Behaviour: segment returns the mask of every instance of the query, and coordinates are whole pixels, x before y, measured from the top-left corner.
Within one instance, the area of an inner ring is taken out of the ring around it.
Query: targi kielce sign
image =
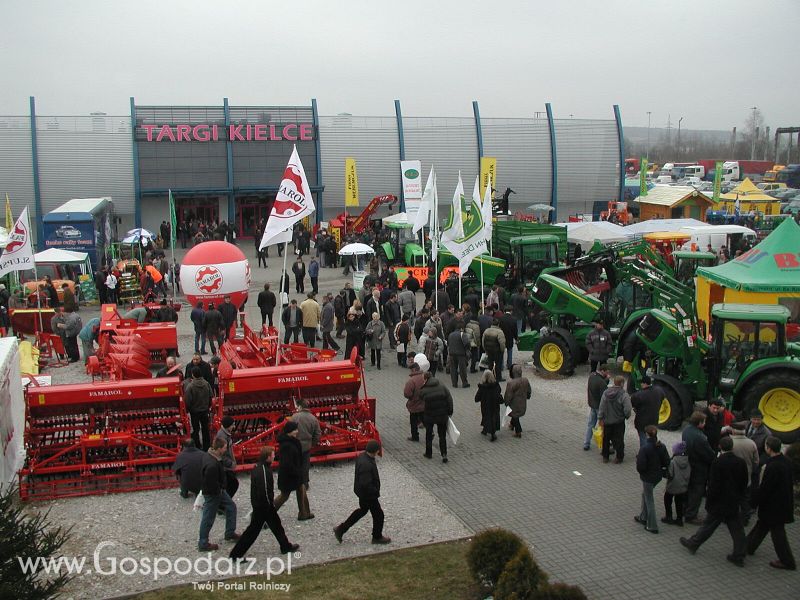
[[[314,137],[314,128],[312,123],[289,123],[283,124],[266,123],[231,124],[227,126],[215,124],[181,124],[173,125],[143,124],[139,126],[145,131],[147,142],[198,142],[223,141],[239,142],[254,141],[312,141]]]

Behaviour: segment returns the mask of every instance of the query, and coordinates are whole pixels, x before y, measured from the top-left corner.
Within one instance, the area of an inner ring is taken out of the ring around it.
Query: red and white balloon
[[[223,301],[224,296],[230,295],[232,303],[239,308],[246,301],[251,279],[250,265],[242,251],[235,245],[221,241],[209,241],[194,246],[186,255],[181,263],[180,270],[181,287],[189,303],[193,306],[200,301],[206,309],[211,302],[217,305]]]

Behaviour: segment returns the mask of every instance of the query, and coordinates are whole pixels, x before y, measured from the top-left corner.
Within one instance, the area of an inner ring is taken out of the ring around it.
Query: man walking
[[[590,374],[587,384],[587,394],[589,413],[587,423],[587,428],[584,439],[583,450],[588,452],[593,434],[593,430],[597,423],[598,418],[597,413],[602,396],[608,385],[608,380],[610,369],[607,364],[603,364],[598,367],[597,371]]]
[[[643,485],[642,497],[640,514],[634,518],[635,521],[645,526],[645,530],[651,533],[658,533],[658,524],[655,506],[654,489],[664,476],[669,465],[670,459],[667,449],[657,438],[657,427],[649,424],[645,429],[646,441],[642,446],[637,456],[636,467]]]
[[[224,322],[221,312],[215,308],[214,303],[209,303],[208,308],[203,317],[203,327],[207,341],[208,341],[212,354],[216,354],[215,341],[221,346],[224,341]]]
[[[641,379],[641,389],[635,392],[631,396],[631,405],[636,414],[634,421],[634,426],[638,433],[640,444],[640,448],[644,447],[647,437],[645,433],[645,428],[649,425],[658,425],[660,406],[665,395],[663,390],[657,385],[652,385],[651,377],[644,375]]]
[[[225,295],[222,303],[219,308],[219,311],[223,318],[224,336],[222,340],[223,342],[234,335],[238,312],[238,308],[232,304],[230,295]]]
[[[499,383],[504,381],[502,377],[503,367],[503,355],[506,349],[506,339],[503,331],[499,326],[499,321],[494,319],[492,325],[486,329],[482,337],[482,345],[488,357],[488,363],[487,368],[494,370],[496,381]]]
[[[236,541],[240,539],[240,535],[236,531],[237,507],[225,490],[225,472],[221,460],[227,448],[226,442],[221,439],[216,439],[204,460],[202,471],[203,482],[202,489],[204,500],[200,525],[198,547],[199,551],[213,551],[219,548],[218,544],[209,543],[209,533],[215,521],[218,510],[222,509],[225,513],[226,520],[224,537],[226,541]]]
[[[593,372],[598,364],[606,362],[610,355],[613,349],[612,340],[610,333],[604,329],[602,322],[599,319],[595,321],[595,328],[586,336],[586,347],[589,353],[590,367]]]
[[[301,477],[301,486],[302,490],[298,490],[298,497],[302,506],[297,520],[308,520],[313,519],[315,515],[311,511],[308,497],[310,462],[310,449],[319,444],[321,436],[321,428],[318,420],[315,415],[308,411],[306,401],[299,397],[296,401],[297,409],[291,420],[296,423],[298,427],[297,438],[300,442],[302,452]]]
[[[720,455],[713,461],[710,471],[706,506],[707,517],[695,534],[689,538],[681,537],[679,542],[693,554],[714,532],[721,523],[726,523],[734,545],[733,552],[725,558],[736,566],[743,567],[746,541],[741,519],[740,506],[749,478],[744,461],[732,453],[733,443],[729,436],[720,440]]]
[[[273,314],[277,302],[275,294],[270,291],[270,284],[265,282],[264,290],[259,293],[257,301],[257,304],[260,310],[262,319],[262,328],[268,320],[270,328],[273,326]]]
[[[380,443],[371,439],[366,445],[365,451],[357,457],[355,467],[354,492],[359,500],[359,508],[353,511],[349,517],[342,523],[334,528],[334,535],[338,542],[342,542],[343,535],[365,515],[370,512],[373,520],[372,537],[372,544],[390,544],[391,539],[383,535],[384,514],[379,501],[380,495],[380,478],[375,459],[380,450]]]
[[[192,438],[196,447],[201,448],[206,452],[210,447],[209,429],[209,410],[212,394],[211,385],[203,378],[201,368],[194,366],[191,372],[191,378],[185,386],[184,396],[186,409],[190,416],[192,431]]]
[[[324,296],[321,314],[320,325],[323,339],[322,344],[323,349],[331,348],[337,352],[340,350],[340,346],[333,338],[332,333],[335,325],[335,305],[331,294],[329,293]]]
[[[232,448],[233,444],[232,433],[234,426],[234,420],[232,416],[226,414],[221,421],[221,427],[217,432],[215,439],[223,439],[226,443],[226,450],[222,456],[222,462],[225,473],[225,490],[232,499],[239,487],[238,479],[235,472],[236,466],[236,462]]]
[[[425,383],[424,375],[418,363],[412,361],[409,366],[410,370],[409,377],[404,387],[404,396],[407,400],[406,407],[409,412],[410,428],[411,434],[407,441],[419,442],[419,425],[424,421],[424,402],[420,396],[420,391]]]
[[[439,448],[443,463],[448,463],[446,438],[448,419],[453,413],[453,399],[448,389],[443,385],[429,371],[424,373],[425,382],[420,392],[420,397],[424,404],[424,421],[426,429],[426,446],[424,458],[432,459],[433,428],[436,426],[439,443]]]
[[[303,340],[306,345],[313,348],[315,344],[317,333],[317,329],[320,325],[321,309],[320,305],[315,299],[315,292],[311,291],[307,296],[307,298],[300,306],[300,310],[302,314],[302,326]]]
[[[794,522],[794,514],[792,468],[790,462],[781,452],[781,442],[777,437],[769,436],[765,441],[765,449],[768,456],[760,484],[756,492],[753,505],[758,508],[758,520],[747,537],[747,554],[753,555],[769,531],[778,560],[769,562],[771,567],[778,569],[796,570],[796,563],[786,536],[785,524]]]
[[[260,452],[258,461],[255,467],[251,470],[250,477],[251,484],[250,489],[251,504],[253,509],[250,523],[228,555],[232,559],[238,559],[243,557],[255,541],[266,523],[279,544],[281,554],[298,551],[300,545],[290,543],[287,537],[279,516],[273,505],[274,499],[274,484],[271,465],[274,459],[274,449],[270,447],[263,447]]]
[[[282,321],[284,325],[285,331],[283,343],[288,345],[290,336],[293,336],[293,343],[299,343],[299,337],[302,326],[302,320],[303,316],[299,308],[295,299],[292,299],[287,307],[282,311]]]
[[[468,358],[467,354],[471,349],[471,345],[469,337],[465,330],[465,326],[463,320],[457,320],[454,329],[449,335],[447,340],[449,351],[450,371],[452,387],[457,389],[459,373],[461,377],[462,386],[465,388],[471,387],[467,379],[467,364]]]
[[[312,292],[317,295],[318,291],[318,281],[320,265],[316,257],[312,257],[309,264],[308,268],[308,272],[312,287]]]
[[[620,464],[624,459],[624,447],[625,421],[630,417],[632,409],[629,395],[624,390],[625,380],[623,376],[618,375],[613,378],[613,386],[606,389],[602,395],[598,410],[598,421],[603,427],[603,438],[602,455],[604,463],[609,463],[610,445],[613,444],[616,454],[615,463]]]
[[[698,518],[698,514],[703,495],[705,494],[710,465],[715,458],[715,454],[702,430],[705,425],[705,414],[696,410],[689,418],[689,423],[682,433],[682,439],[686,444],[691,471],[687,496],[687,501],[684,521],[698,526],[703,522]]]

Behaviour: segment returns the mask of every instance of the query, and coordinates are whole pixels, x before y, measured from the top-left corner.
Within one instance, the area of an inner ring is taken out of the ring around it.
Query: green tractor
[[[680,250],[672,252],[671,257],[673,260],[675,278],[682,283],[694,288],[694,279],[696,271],[698,267],[711,267],[715,266],[717,262],[717,255],[711,252],[689,251]]]
[[[423,247],[411,232],[413,224],[403,221],[393,222],[383,221],[390,233],[390,240],[381,244],[376,248],[379,258],[384,259],[389,266],[395,267],[399,266],[414,267],[427,267],[427,256]]]
[[[710,329],[712,342],[707,342],[695,331],[694,317],[657,309],[651,310],[640,322],[635,333],[644,347],[633,360],[631,377],[635,386],[642,375],[649,374],[666,392],[660,415],[660,425],[674,429],[693,411],[695,401],[707,401],[716,397],[724,397],[729,408],[747,417],[756,407],[763,413],[765,424],[787,444],[800,438],[800,345],[787,342],[786,327],[790,314],[788,308],[778,305],[715,304],[712,308]]]

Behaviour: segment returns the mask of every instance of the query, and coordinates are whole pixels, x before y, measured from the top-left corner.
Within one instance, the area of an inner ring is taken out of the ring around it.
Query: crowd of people
[[[647,532],[658,534],[659,528],[654,490],[663,479],[667,481],[663,497],[664,513],[660,523],[682,527],[686,524],[700,526],[692,536],[680,538],[680,543],[694,554],[722,523],[726,524],[733,541],[733,551],[725,558],[739,567],[744,566],[745,556],[754,554],[769,532],[778,558],[768,564],[777,569],[796,570],[796,564],[785,533],[785,524],[793,522],[793,478],[789,460],[781,453],[781,441],[763,424],[763,416],[758,409],[751,410],[749,421],[737,421],[721,399],[713,399],[704,410],[692,414],[679,442],[672,445],[672,455],[657,437],[659,413],[665,392],[647,376],[642,377],[641,389],[628,395],[624,376],[612,376],[609,364],[600,364],[590,374],[587,385],[589,415],[582,448],[588,451],[596,424],[602,429],[601,455],[604,463],[608,463],[613,452],[617,464],[624,462],[626,421],[635,413],[633,424],[639,438],[636,468],[642,482],[641,510],[634,518]],[[744,531],[755,513],[757,520],[748,535]],[[701,519],[700,512],[704,496],[706,515]]]

